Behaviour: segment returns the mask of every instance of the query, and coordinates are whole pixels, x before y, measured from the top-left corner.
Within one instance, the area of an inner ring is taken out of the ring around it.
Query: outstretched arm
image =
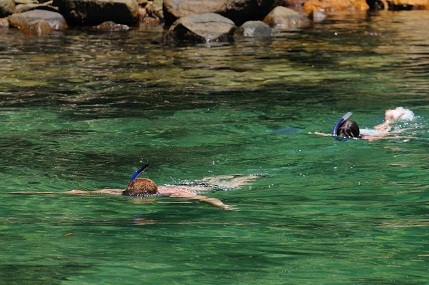
[[[226,209],[232,209],[231,207],[225,204],[219,200],[215,198],[210,198],[202,195],[198,195],[198,193],[192,187],[180,186],[173,186],[167,185],[165,186],[160,186],[158,189],[158,193],[162,196],[170,197],[175,198],[181,198],[193,200],[196,200],[210,204],[219,208]]]
[[[74,189],[69,191],[63,192],[61,192],[65,194],[82,195],[94,195],[101,194],[118,195],[122,195],[123,191],[122,189],[104,189],[88,191]]]
[[[221,201],[219,199],[206,197],[207,196],[197,195],[196,196],[188,197],[188,198],[196,200],[207,203],[222,209],[228,210],[232,210],[233,208],[230,206],[225,204]]]
[[[96,190],[90,191],[73,189],[73,190],[68,191],[64,192],[55,192],[47,191],[41,192],[27,191],[11,192],[8,194],[27,195],[32,195],[51,194],[62,194],[83,195],[92,195],[103,194],[118,195],[122,195],[123,190],[119,189],[106,189]]]

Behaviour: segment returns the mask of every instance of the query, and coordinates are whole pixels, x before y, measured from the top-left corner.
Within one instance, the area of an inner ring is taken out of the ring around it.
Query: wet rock
[[[284,7],[279,6],[275,8],[265,17],[264,22],[277,31],[282,30],[293,30],[308,27],[310,24],[310,20],[305,16],[291,9]]]
[[[127,31],[131,28],[129,26],[121,24],[118,24],[111,21],[106,21],[108,22],[103,22],[103,23],[99,25],[94,27],[95,29],[103,31]]]
[[[108,21],[131,26],[137,25],[139,21],[139,6],[136,0],[54,0],[53,5],[58,7],[60,12],[66,18],[68,25],[98,25],[104,22]]]
[[[207,13],[203,14],[195,14],[183,17],[174,22],[166,34],[165,39],[169,42],[173,41],[197,42],[209,43],[214,42],[229,41],[233,39],[233,34],[236,28],[234,22],[223,16],[213,13]]]
[[[156,18],[162,21],[164,19],[163,10],[163,1],[161,0],[156,0],[149,2],[148,5],[147,4],[146,9],[150,17]]]
[[[405,10],[424,9],[429,9],[429,0],[384,0],[387,2],[389,11],[390,10]]]
[[[0,0],[0,18],[2,18],[11,15],[13,12],[14,14],[15,6],[15,2],[12,0]]]
[[[7,18],[0,18],[0,28],[7,28],[9,27],[9,23]]]
[[[309,16],[312,21],[316,23],[319,23],[323,21],[327,18],[327,14],[325,10],[320,8],[312,11],[312,12]]]
[[[372,10],[382,10],[387,9],[388,4],[384,1],[386,0],[367,0],[367,4],[369,5],[369,9]]]
[[[168,27],[179,18],[193,14],[214,13],[219,14],[234,21],[236,25],[240,25],[249,20],[261,20],[274,6],[275,0],[222,0],[224,1],[216,0],[164,0],[163,5],[163,11],[165,23],[165,26]]]
[[[18,29],[22,32],[26,34],[31,34],[44,35],[49,33],[55,30],[61,30],[67,28],[67,24],[64,18],[61,14],[55,12],[43,10],[34,10],[21,13],[16,13],[8,17],[9,25]]]
[[[38,9],[42,10],[46,10],[56,12],[58,12],[58,8],[53,6],[52,5],[52,1],[48,1],[40,4],[36,3],[29,3],[17,4],[15,9],[15,13],[20,13],[32,10]]]
[[[313,11],[319,9],[324,9],[329,15],[329,12],[348,11],[366,11],[370,8],[366,0],[326,0],[322,1],[318,0],[307,0],[303,5],[303,11],[310,14]]]
[[[270,26],[265,23],[261,21],[247,21],[241,26],[237,29],[236,34],[248,38],[264,38],[271,37],[272,35],[272,31]]]

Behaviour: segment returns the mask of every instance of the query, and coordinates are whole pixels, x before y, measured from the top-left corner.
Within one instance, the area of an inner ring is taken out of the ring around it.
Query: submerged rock
[[[54,0],[52,5],[58,6],[60,13],[64,15],[65,18],[70,25],[98,25],[107,21],[112,21],[119,24],[130,25],[130,26],[137,25],[139,21],[139,6],[137,0]]]
[[[41,35],[48,34],[55,30],[67,29],[67,24],[63,16],[59,13],[50,11],[42,10],[32,10],[27,12],[12,14],[8,19],[10,26],[18,29],[22,32],[26,34],[34,34]]]
[[[11,15],[13,12],[14,14],[15,6],[15,2],[12,0],[0,0],[0,18],[2,18]]]
[[[247,38],[262,38],[271,37],[272,35],[272,31],[269,25],[261,21],[247,21],[241,26],[237,29],[236,34],[240,35]]]
[[[310,26],[310,20],[305,16],[291,9],[279,6],[275,8],[265,17],[264,22],[274,29],[278,31],[279,30],[293,30],[302,28]]]
[[[94,27],[95,29],[103,31],[127,31],[130,29],[129,26],[121,24],[118,24],[111,21],[106,21],[108,22],[103,22],[103,23]]]
[[[163,9],[165,22],[165,26],[169,27],[171,25],[179,18],[193,14],[215,13],[231,19],[236,25],[240,25],[245,22],[251,20],[260,20],[273,8],[276,1],[274,0],[225,0],[221,1],[207,0],[164,0],[163,5]]]
[[[236,28],[234,22],[223,16],[213,13],[206,13],[204,14],[195,14],[181,18],[174,23],[167,32],[165,37],[166,41],[206,42],[207,43],[212,42],[229,41],[233,39],[233,34]]]
[[[391,10],[403,10],[422,9],[429,9],[429,0],[385,0],[388,4],[388,9]]]

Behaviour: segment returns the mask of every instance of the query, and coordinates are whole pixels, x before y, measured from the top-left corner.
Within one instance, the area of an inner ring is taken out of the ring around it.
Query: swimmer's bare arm
[[[113,189],[105,188],[107,189],[93,190],[89,191],[81,190],[74,189],[69,191],[63,192],[61,192],[65,194],[82,195],[94,195],[101,194],[118,195],[122,195],[123,191],[122,189]]]
[[[232,209],[231,207],[225,204],[218,199],[214,198],[210,198],[202,195],[198,195],[192,188],[193,187],[175,186],[168,185],[166,186],[160,186],[158,189],[159,195],[164,196],[176,198],[180,198],[196,200],[210,204],[219,208],[226,209]]]
[[[101,194],[118,195],[122,195],[123,190],[121,189],[103,189],[90,191],[73,189],[73,190],[68,191],[64,192],[54,192],[46,191],[42,192],[26,191],[14,192],[10,192],[10,194],[30,195],[49,194],[62,194],[83,195],[96,195]]]
[[[221,201],[219,199],[206,197],[207,196],[198,195],[194,195],[196,196],[170,196],[173,197],[184,198],[188,199],[197,200],[201,202],[207,203],[219,208],[227,210],[231,210],[233,208],[230,206],[225,204]]]
[[[383,123],[379,124],[373,128],[379,131],[385,131],[386,133],[390,130],[390,126],[391,124],[396,122],[402,118],[405,114],[407,110],[402,109],[404,108],[398,107],[400,108],[386,110],[385,113],[385,117]],[[408,110],[408,111],[412,113],[412,112]]]

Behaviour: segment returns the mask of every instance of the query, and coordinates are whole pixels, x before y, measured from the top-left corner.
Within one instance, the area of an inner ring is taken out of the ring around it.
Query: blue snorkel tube
[[[131,177],[130,182],[134,181],[143,170],[149,166],[148,164],[145,164],[137,170]]]
[[[332,131],[332,136],[337,136],[337,131],[340,125],[345,121],[351,117],[353,113],[352,112],[348,112],[342,116],[336,123],[334,126],[334,127]]]

